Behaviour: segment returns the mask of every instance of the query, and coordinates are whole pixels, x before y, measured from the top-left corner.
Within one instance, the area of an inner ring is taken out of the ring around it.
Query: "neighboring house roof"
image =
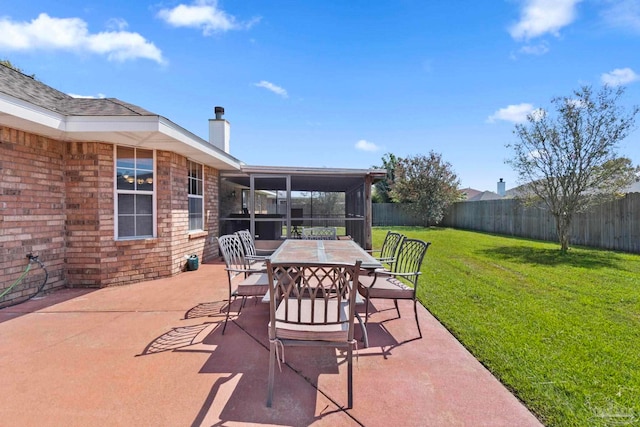
[[[88,98],[74,98],[7,66],[0,64],[0,126],[7,126],[65,141],[98,141],[175,152],[193,160],[221,170],[239,170],[241,162],[233,156],[163,117],[132,104],[113,98],[96,99]]]
[[[503,197],[496,193],[491,191],[484,191],[466,200],[469,201],[478,201],[493,200],[502,199]]]
[[[470,188],[469,186],[468,188],[462,189],[460,190],[463,195],[465,195],[465,200],[468,200],[481,193],[482,193],[482,191]]]
[[[505,198],[513,198],[526,195],[527,191],[526,189],[526,185],[521,185],[506,191]],[[640,192],[640,181],[637,181],[622,190],[622,193],[626,194],[627,193],[633,193]]]

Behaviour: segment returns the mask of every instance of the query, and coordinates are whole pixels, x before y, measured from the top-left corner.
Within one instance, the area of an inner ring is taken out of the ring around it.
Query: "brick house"
[[[185,255],[196,254],[205,260],[217,255],[219,171],[239,170],[240,162],[228,153],[228,123],[219,115],[210,121],[211,134],[220,139],[213,144],[201,139],[163,117],[117,99],[87,99],[73,98],[13,69],[0,64],[0,269],[4,272],[0,281],[0,294],[20,277],[28,262],[27,253],[37,254],[45,261],[49,276],[46,288],[67,287],[101,287],[169,276],[179,273],[185,266]],[[24,282],[0,299],[0,305],[33,293],[33,287],[42,282],[42,275],[29,274]]]
[[[294,190],[343,191],[345,209],[339,224],[364,247],[371,248],[371,226],[370,187],[374,180],[383,178],[386,170],[374,170],[250,167],[229,154],[229,124],[222,116],[225,110],[216,106],[214,118],[209,120],[210,138],[207,142],[161,116],[117,99],[96,99],[74,98],[0,63],[0,270],[0,308],[32,295],[43,280],[44,273],[34,270],[15,286],[29,262],[27,254],[37,254],[46,265],[49,276],[45,290],[60,287],[101,287],[125,284],[175,275],[184,270],[187,255],[196,254],[204,262],[218,255],[217,236],[229,232],[229,225],[237,223],[257,234],[271,220],[273,230],[286,230],[280,238],[290,237],[293,226],[291,195]],[[264,189],[286,194],[274,206],[277,212],[266,220],[256,208],[246,213]],[[284,186],[260,188],[262,180],[271,183],[280,180]],[[320,218],[325,222],[335,218]]]

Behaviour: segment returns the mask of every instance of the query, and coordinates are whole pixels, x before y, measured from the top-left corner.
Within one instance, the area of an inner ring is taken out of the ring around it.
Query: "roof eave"
[[[172,151],[198,162],[222,171],[240,170],[241,161],[165,118],[157,115],[141,116],[66,116],[7,95],[0,93],[0,125],[14,128],[64,141],[92,141],[134,146],[143,148]]]
[[[347,176],[356,176],[369,175],[375,178],[382,178],[386,177],[386,169],[358,169],[336,168],[293,167],[279,166],[263,166],[249,165],[241,164],[241,172],[248,174],[284,174],[307,175],[312,175],[319,176],[323,175],[334,176],[342,175]]]

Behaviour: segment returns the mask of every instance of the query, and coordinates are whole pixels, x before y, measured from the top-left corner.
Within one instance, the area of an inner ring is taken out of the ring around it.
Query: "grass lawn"
[[[559,244],[443,228],[393,227],[407,236],[433,242],[423,264],[419,300],[435,316],[547,426],[589,426],[640,425],[640,255],[574,247],[565,256],[559,252]],[[380,247],[388,228],[375,228],[373,232],[374,247]]]

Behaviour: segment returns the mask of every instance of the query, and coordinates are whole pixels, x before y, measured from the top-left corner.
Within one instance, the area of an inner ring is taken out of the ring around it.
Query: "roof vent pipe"
[[[215,118],[216,120],[220,120],[224,117],[222,117],[224,114],[224,108],[220,106],[215,106],[214,109]]]

